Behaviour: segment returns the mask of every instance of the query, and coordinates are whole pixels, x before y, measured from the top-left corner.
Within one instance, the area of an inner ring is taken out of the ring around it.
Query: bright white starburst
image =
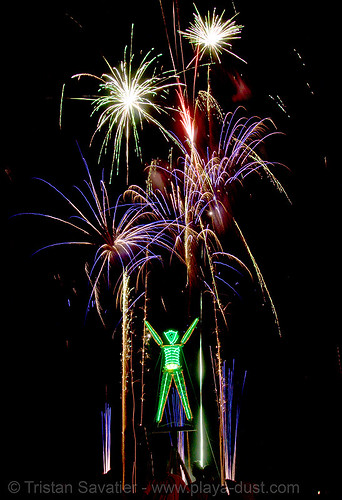
[[[156,62],[159,55],[152,56],[152,48],[143,58],[137,68],[133,67],[134,55],[132,51],[133,27],[132,28],[130,50],[126,45],[123,59],[117,67],[113,67],[105,60],[111,71],[99,77],[85,73],[75,75],[72,77],[91,76],[100,81],[98,97],[91,99],[93,107],[92,114],[99,114],[96,129],[93,136],[98,132],[106,130],[99,155],[99,162],[102,154],[106,151],[113,135],[114,135],[113,154],[113,166],[116,165],[118,171],[121,152],[122,140],[125,136],[126,144],[126,154],[127,174],[128,176],[128,146],[131,133],[132,133],[136,155],[141,158],[141,151],[139,143],[139,128],[141,129],[144,121],[155,125],[162,132],[164,136],[173,139],[171,135],[155,116],[166,111],[159,98],[166,97],[166,91],[177,83],[170,81],[171,73],[165,72],[156,75]]]
[[[180,33],[192,43],[197,49],[201,58],[205,52],[209,52],[210,56],[216,58],[220,63],[220,55],[225,51],[245,62],[245,61],[231,51],[232,45],[231,41],[240,38],[241,31],[243,27],[242,25],[237,25],[234,19],[237,14],[230,19],[225,21],[223,20],[224,10],[220,16],[216,14],[216,8],[211,15],[209,11],[206,17],[202,18],[196,6],[195,7],[194,21],[186,31]]]

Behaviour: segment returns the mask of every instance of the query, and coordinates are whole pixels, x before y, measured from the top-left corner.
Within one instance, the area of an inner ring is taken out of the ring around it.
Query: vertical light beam
[[[201,467],[204,467],[205,453],[204,432],[205,434],[204,421],[203,398],[203,391],[204,369],[203,349],[202,340],[202,326],[203,314],[202,316],[203,308],[203,292],[201,292],[200,297],[200,327],[199,350],[198,365],[199,387],[199,420],[198,424],[199,440],[199,462]]]
[[[203,416],[203,363],[202,340],[202,330],[200,333],[199,357],[199,385],[200,393],[199,416],[199,424],[200,458],[200,466],[203,467],[204,465],[204,439]]]
[[[110,458],[111,442],[111,408],[109,404],[105,402],[105,412],[101,411],[102,436],[103,468],[103,474],[107,474],[111,468]]]

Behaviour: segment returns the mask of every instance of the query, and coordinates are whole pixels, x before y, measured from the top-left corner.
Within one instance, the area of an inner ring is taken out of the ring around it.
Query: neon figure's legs
[[[182,370],[178,371],[173,372],[173,375],[175,383],[177,389],[184,409],[187,420],[192,420],[193,417],[192,414],[190,407],[187,391],[185,383],[184,375]]]
[[[166,402],[171,385],[173,376],[172,372],[164,371],[162,377],[160,390],[159,394],[158,407],[156,417],[156,422],[159,423],[162,419],[163,414]]]
[[[184,409],[187,420],[192,420],[193,416],[190,407],[186,386],[184,376],[182,370],[172,372],[168,371],[164,371],[162,377],[160,390],[159,394],[158,407],[156,417],[156,422],[159,423],[162,419],[168,395],[171,387],[172,379],[174,379],[175,385],[177,389],[182,405]]]

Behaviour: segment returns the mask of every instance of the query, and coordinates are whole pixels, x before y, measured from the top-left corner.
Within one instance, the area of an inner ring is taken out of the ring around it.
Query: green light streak
[[[200,466],[203,467],[204,465],[204,447],[203,430],[204,432],[203,425],[203,363],[202,340],[202,335],[200,335],[199,359],[199,377],[200,395],[199,412],[200,410],[199,417],[199,427],[200,449]]]
[[[203,386],[204,370],[202,340],[202,323],[203,301],[203,296],[201,292],[200,299],[200,326],[199,353],[199,393],[200,391],[199,400],[199,445],[200,449],[199,452],[199,462],[201,467],[204,467],[204,426],[203,403]]]

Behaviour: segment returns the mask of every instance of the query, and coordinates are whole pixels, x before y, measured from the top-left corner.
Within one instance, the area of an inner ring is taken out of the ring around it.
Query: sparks
[[[232,46],[231,40],[240,39],[240,35],[243,25],[237,25],[235,20],[236,14],[230,19],[225,21],[223,20],[224,12],[219,16],[214,8],[212,16],[209,11],[206,17],[202,18],[196,6],[195,7],[194,21],[186,31],[180,33],[192,43],[196,48],[201,58],[208,51],[211,58],[216,58],[220,63],[220,56],[223,52],[227,52],[237,58],[244,62],[246,62],[238,56],[231,50]]]
[[[129,350],[128,337],[130,323],[129,310],[129,296],[130,292],[129,283],[129,276],[126,269],[123,274],[123,287],[121,308],[123,321],[122,322],[122,330],[121,373],[121,413],[122,417],[121,422],[121,451],[122,473],[122,483],[125,484],[126,478],[126,439],[127,417],[127,387],[128,361],[130,354]]]
[[[110,180],[126,160],[126,191],[112,202],[103,176],[95,186],[85,161],[88,176],[82,189],[76,188],[76,200],[67,197],[51,184],[43,181],[62,197],[71,213],[67,219],[45,214],[37,214],[68,226],[76,235],[75,239],[45,246],[70,245],[87,245],[90,263],[86,270],[91,286],[88,307],[95,306],[103,324],[108,321],[104,298],[114,302],[122,317],[115,330],[121,322],[121,442],[122,484],[126,484],[132,459],[132,485],[136,485],[137,471],[137,441],[135,413],[135,383],[141,386],[140,426],[143,427],[143,409],[148,365],[148,341],[151,337],[160,348],[163,360],[161,381],[155,419],[158,426],[166,417],[169,427],[183,427],[193,420],[183,370],[182,350],[197,324],[197,318],[182,337],[174,330],[166,330],[161,337],[147,321],[148,303],[155,295],[166,311],[167,299],[148,292],[154,283],[148,276],[150,264],[157,260],[172,269],[173,254],[185,265],[183,296],[190,315],[197,288],[200,292],[199,399],[198,426],[200,463],[203,468],[206,456],[205,446],[212,448],[206,430],[203,401],[204,357],[202,339],[202,299],[205,292],[211,300],[204,303],[212,311],[207,323],[212,323],[211,334],[215,342],[215,363],[210,345],[210,352],[218,411],[221,484],[226,478],[235,479],[237,434],[240,408],[236,403],[236,389],[233,402],[234,368],[225,370],[223,328],[228,329],[229,316],[227,309],[231,292],[236,296],[240,289],[230,284],[231,270],[242,276],[256,274],[263,296],[268,299],[280,334],[278,316],[264,278],[233,212],[233,184],[242,184],[249,174],[264,176],[288,199],[286,192],[271,170],[275,164],[258,156],[265,139],[279,132],[269,131],[270,119],[239,117],[240,107],[226,115],[212,94],[211,67],[228,54],[244,62],[233,50],[233,42],[239,39],[243,26],[236,23],[236,14],[227,20],[214,9],[201,17],[196,5],[193,19],[187,30],[181,32],[177,1],[174,6],[174,35],[176,53],[173,57],[162,4],[160,0],[172,62],[172,71],[159,70],[159,56],[153,50],[133,54],[133,24],[130,41],[113,67],[105,58],[106,72],[99,76],[88,73],[75,74],[73,78],[90,77],[96,80],[97,94],[78,97],[91,103],[91,114],[97,121],[90,143],[100,136],[99,162],[108,151],[112,152]],[[156,127],[163,138],[171,141],[179,148],[181,156],[174,160],[172,148],[167,161],[159,158],[157,150],[151,163],[146,188],[129,185],[129,166],[133,149],[137,158],[146,165],[141,130],[148,125]],[[110,471],[111,410],[107,402],[102,417],[103,472]],[[143,296],[144,301],[140,380],[134,376],[140,339],[134,330],[141,313],[133,308]],[[241,259],[227,251],[230,240],[224,235],[233,233],[238,238],[251,270]],[[196,91],[198,73],[204,65],[207,70],[207,90]],[[191,43],[194,49],[188,65],[184,60],[183,39]],[[177,125],[173,132],[167,129],[163,119],[170,110]],[[178,450],[183,462],[185,457],[184,432],[178,435]],[[269,96],[283,112],[287,114],[286,106],[280,97]],[[187,87],[187,70],[193,71],[193,93]],[[65,84],[62,85],[59,124],[61,129]],[[133,430],[134,452],[131,448],[130,429]],[[171,89],[175,89],[176,102],[172,100]],[[131,429],[127,418],[132,410]],[[174,382],[174,397],[169,391]],[[133,338],[139,338],[137,343],[133,346]],[[144,428],[148,448],[147,433]]]
[[[63,245],[86,245],[94,249],[93,263],[89,267],[87,274],[92,287],[87,310],[94,299],[96,308],[103,325],[105,324],[100,297],[100,281],[106,281],[108,287],[112,283],[111,274],[117,275],[118,270],[120,275],[112,289],[117,291],[117,307],[121,305],[124,294],[124,288],[125,277],[137,275],[137,281],[147,262],[156,259],[160,259],[160,254],[156,252],[157,248],[175,253],[173,248],[172,223],[159,215],[158,220],[156,214],[148,206],[140,204],[123,204],[121,195],[113,205],[109,200],[109,196],[105,182],[101,180],[99,190],[95,186],[88,167],[84,158],[82,156],[88,175],[88,181],[85,181],[86,191],[76,188],[81,197],[82,204],[78,204],[66,196],[54,186],[45,180],[39,179],[49,186],[61,196],[73,210],[72,222],[68,219],[64,219],[51,215],[39,213],[32,213],[26,215],[37,215],[45,217],[73,228],[81,237],[77,240],[60,242],[51,244],[39,249],[36,253],[51,247]],[[123,211],[123,215],[119,219],[119,214]],[[146,247],[150,248],[146,255]]]
[[[172,74],[168,72],[163,72],[157,76],[156,71],[156,62],[160,55],[152,56],[153,48],[143,57],[137,68],[133,66],[134,57],[133,50],[133,24],[132,26],[130,47],[125,46],[123,59],[117,67],[112,67],[105,58],[105,61],[111,71],[99,77],[86,73],[75,74],[72,78],[79,78],[83,76],[90,76],[100,81],[99,88],[99,96],[91,99],[93,108],[92,115],[99,113],[97,126],[92,138],[92,142],[96,133],[105,130],[105,134],[99,154],[99,163],[103,152],[106,151],[114,133],[112,166],[111,175],[112,179],[114,164],[118,174],[121,152],[122,140],[125,135],[126,151],[127,185],[128,178],[129,140],[132,131],[136,156],[142,160],[142,154],[139,141],[139,128],[142,129],[144,121],[153,124],[161,131],[165,138],[175,139],[154,115],[166,112],[165,107],[156,98],[165,98],[169,88],[177,84],[170,81]],[[88,96],[82,100],[89,100]]]

